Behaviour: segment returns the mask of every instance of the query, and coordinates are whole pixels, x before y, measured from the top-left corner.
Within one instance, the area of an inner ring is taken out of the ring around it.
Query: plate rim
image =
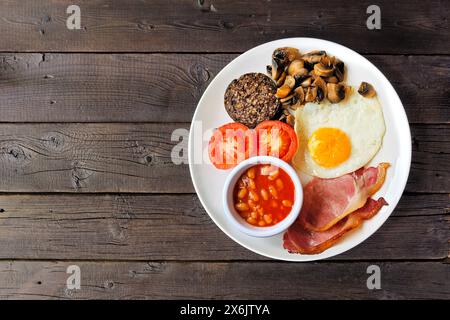
[[[204,91],[196,106],[191,122],[188,141],[188,161],[190,176],[197,196],[204,209],[219,229],[232,240],[248,250],[264,257],[280,261],[299,262],[307,262],[323,260],[342,254],[360,245],[376,233],[392,214],[403,194],[410,174],[412,154],[412,143],[410,126],[405,109],[397,92],[391,83],[383,73],[379,70],[377,66],[370,61],[365,57],[352,49],[335,42],[323,39],[307,37],[291,37],[289,38],[283,38],[262,43],[238,55],[224,66],[215,76]],[[244,55],[257,51],[260,47],[279,42],[286,42],[291,41],[296,42],[304,40],[324,42],[350,51],[363,59],[364,62],[374,69],[395,95],[394,97],[400,103],[401,109],[398,111],[402,119],[399,121],[406,122],[407,127],[402,129],[408,141],[405,152],[407,167],[406,173],[403,180],[400,185],[401,191],[397,199],[389,204],[392,209],[380,223],[363,239],[358,243],[340,252],[336,253],[326,254],[326,249],[319,258],[318,255],[306,255],[292,254],[292,259],[279,257],[270,254],[257,249],[251,248],[241,241],[237,239],[226,230],[215,218],[209,211],[202,196],[199,192],[199,188],[194,178],[194,172],[193,155],[190,155],[193,151],[192,145],[193,141],[193,130],[194,121],[207,92],[234,61]],[[294,259],[300,255],[303,259]]]

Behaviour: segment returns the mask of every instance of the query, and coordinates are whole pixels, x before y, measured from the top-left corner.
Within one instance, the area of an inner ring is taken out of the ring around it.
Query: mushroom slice
[[[310,71],[308,75],[311,77],[313,81],[315,80],[318,75],[315,73],[314,69]]]
[[[270,77],[272,77],[272,67],[271,65],[267,65],[266,68],[267,75]]]
[[[309,77],[307,78],[301,82],[301,86],[305,88],[311,86],[313,81],[313,78],[311,77]]]
[[[287,75],[285,79],[284,84],[289,86],[291,89],[295,87],[296,81],[294,77],[290,75]]]
[[[305,93],[303,87],[299,86],[301,87],[297,87],[294,91],[294,92],[297,97],[297,101],[300,105],[301,104],[304,102],[305,98]]]
[[[309,74],[309,70],[305,68],[301,68],[303,69],[300,69],[298,74],[296,75],[299,76],[305,77]]]
[[[288,64],[296,59],[300,56],[299,50],[295,48],[289,47],[282,47],[274,50],[272,57],[283,66],[287,66]]]
[[[304,61],[302,60],[297,60],[299,59],[292,61],[289,65],[288,70],[288,74],[293,76],[300,73],[303,68],[304,70]]]
[[[297,48],[289,47],[283,47],[285,48],[280,48],[284,51],[285,51],[289,62],[291,62],[299,58],[301,55],[298,49]]]
[[[280,87],[283,83],[284,85],[284,82],[286,78],[286,72],[283,72],[278,79],[279,80],[276,80],[277,87]]]
[[[314,65],[314,72],[317,76],[326,77],[332,76],[334,71],[334,67],[331,65],[325,65],[321,63],[318,63]]]
[[[297,74],[293,75],[296,81],[297,85],[298,85],[305,79],[309,76],[309,71],[305,68],[301,68]]]
[[[344,81],[345,70],[345,66],[343,62],[336,58],[333,60],[335,60],[333,64],[335,71],[335,75],[339,81],[339,82]]]
[[[327,83],[327,97],[329,101],[333,103],[337,103],[339,102],[345,98],[345,88],[342,84],[338,83],[337,84],[331,83]]]
[[[333,76],[329,77],[325,77],[323,78],[326,83],[338,83],[339,81],[337,77],[336,76]]]
[[[284,98],[281,98],[280,101],[282,104],[289,102],[294,98],[294,94],[295,93],[291,94]]]
[[[292,89],[292,88],[285,84],[284,84],[279,88],[278,88],[276,93],[275,96],[280,99],[288,96]]]
[[[290,95],[284,99],[290,98],[283,103],[281,104],[283,109],[291,108],[291,107],[297,103],[297,99],[295,95]]]
[[[334,61],[334,57],[330,57],[326,55],[321,58],[320,63],[323,64],[323,65],[329,67],[327,66],[332,66],[333,64],[332,62]]]
[[[321,61],[322,57],[326,56],[326,52],[324,51],[323,51],[316,50],[312,51],[303,55],[302,58],[305,61],[312,65],[317,63]]]
[[[283,66],[278,64],[278,62],[274,59],[272,59],[272,61],[271,76],[273,80],[277,81],[279,77],[280,77],[284,70],[284,68]]]
[[[297,87],[301,85],[301,83],[308,77],[307,73],[306,75],[302,74],[297,74],[299,75],[294,75],[295,82],[296,80],[295,87]]]
[[[305,101],[307,102],[311,102],[315,100],[316,100],[317,96],[317,87],[308,87],[308,88],[305,95]]]
[[[327,85],[324,80],[320,77],[317,77],[313,83],[313,87],[314,86],[318,88],[317,97],[317,101],[322,101],[327,95]]]
[[[358,93],[367,98],[371,98],[375,96],[376,94],[376,93],[372,85],[366,82],[361,82],[360,87],[359,85]]]
[[[323,90],[319,87],[317,87],[317,95],[315,101],[320,102],[326,97],[326,96]]]
[[[275,49],[272,55],[272,58],[277,64],[281,66],[285,66],[287,65],[289,61],[287,55],[287,53],[283,50],[282,49],[284,48],[277,48],[279,49]]]

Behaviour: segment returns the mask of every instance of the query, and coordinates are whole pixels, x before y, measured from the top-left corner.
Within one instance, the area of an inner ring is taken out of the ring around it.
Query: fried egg
[[[333,104],[325,100],[320,103],[308,103],[304,106],[297,109],[295,115],[295,129],[299,143],[299,148],[293,160],[293,164],[296,169],[306,174],[323,178],[334,178],[355,171],[368,163],[380,149],[385,131],[385,124],[381,106],[377,97],[366,98],[357,93],[356,90],[352,90],[348,97],[339,103]]]

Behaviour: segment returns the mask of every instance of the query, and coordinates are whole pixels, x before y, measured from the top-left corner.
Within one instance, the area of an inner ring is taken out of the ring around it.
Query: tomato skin
[[[277,153],[279,158],[287,162],[290,162],[294,156],[297,150],[298,146],[298,140],[295,132],[293,128],[289,125],[283,122],[275,120],[267,120],[260,123],[254,130],[257,131],[258,139],[258,155],[267,155],[267,150],[269,150],[268,155],[275,155],[271,153]],[[274,151],[270,148],[274,145],[265,145],[265,150],[261,148],[264,141],[263,137],[273,129],[278,129],[282,142],[282,144],[280,148]],[[280,150],[283,146],[285,150]]]
[[[269,155],[276,156],[285,161],[290,162],[297,151],[298,145],[297,137],[293,128],[287,124],[280,121],[272,120],[268,120],[262,122],[253,130],[240,123],[234,122],[223,125],[216,129],[210,139],[208,146],[208,151],[209,157],[213,165],[218,169],[225,170],[233,168],[240,162],[253,156],[260,155]],[[279,148],[273,148],[274,144],[264,144],[264,138],[273,138],[272,136],[268,137],[274,128],[278,130],[281,143]],[[227,135],[232,133],[232,137]]]
[[[253,136],[253,132],[246,126],[242,124],[233,122],[223,125],[215,130],[209,142],[208,147],[209,158],[214,166],[219,169],[225,170],[230,169],[237,165],[240,162],[248,158],[255,153],[254,148],[256,145],[256,140]],[[231,154],[226,152],[231,150]],[[233,136],[227,136],[231,134]]]

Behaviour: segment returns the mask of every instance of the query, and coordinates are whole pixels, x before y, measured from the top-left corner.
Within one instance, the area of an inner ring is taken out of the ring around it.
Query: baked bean
[[[239,199],[243,199],[247,194],[247,189],[243,188],[241,189],[240,189],[238,193],[238,197]]]
[[[265,189],[261,189],[261,195],[263,199],[267,201],[268,199],[269,201],[269,194],[267,190]]]
[[[269,173],[268,179],[272,181],[278,178],[279,174],[279,170],[277,170],[279,169],[275,170]]]
[[[251,212],[251,216],[253,219],[257,219],[258,217],[258,213],[254,211]]]
[[[278,198],[278,192],[276,188],[272,185],[269,185],[269,191],[272,196],[276,199]]]
[[[292,202],[289,200],[283,200],[282,203],[283,206],[288,207],[292,207]]]
[[[265,165],[261,167],[261,175],[265,175],[265,176],[269,175],[272,169],[272,166],[270,165]]]
[[[249,187],[249,188],[254,189],[256,189],[256,185],[254,180],[250,178],[249,177],[247,182]]]
[[[250,190],[249,194],[249,198],[254,201],[257,202],[259,200],[259,196],[258,195],[255,191],[251,190]]]
[[[260,215],[262,216],[264,213],[264,212],[263,208],[258,208],[257,211],[259,214]]]
[[[240,202],[236,204],[235,207],[238,211],[247,211],[249,210],[249,206],[246,203]]]
[[[272,215],[270,214],[265,214],[263,217],[264,221],[268,224],[271,224],[273,220],[272,217]]]
[[[263,220],[259,220],[258,225],[261,226],[261,227],[266,225],[266,222]]]
[[[281,179],[277,179],[275,182],[276,186],[278,190],[282,190],[284,186],[284,185],[283,181]]]
[[[247,211],[242,211],[244,212],[239,212],[240,216],[244,218],[245,219],[247,219],[249,216],[249,212]]]
[[[278,202],[274,200],[271,200],[271,205],[273,208],[277,208],[278,206]]]
[[[255,225],[257,223],[256,219],[255,219],[251,217],[248,217],[246,221],[251,224]]]
[[[253,167],[249,169],[248,168],[247,175],[250,179],[255,179],[256,175],[256,169],[257,168]]]

